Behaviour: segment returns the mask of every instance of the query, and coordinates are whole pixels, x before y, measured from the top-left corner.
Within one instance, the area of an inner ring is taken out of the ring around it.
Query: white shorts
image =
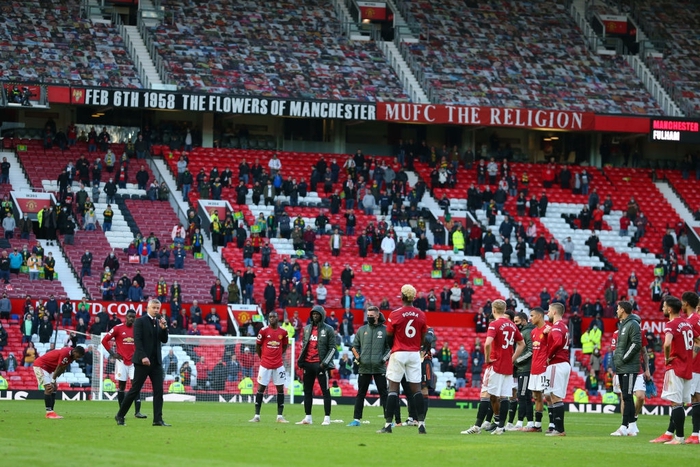
[[[661,396],[661,398],[670,402],[678,404],[689,403],[690,401],[692,379],[689,380],[677,377],[674,370],[670,369],[665,372],[663,390]]]
[[[286,371],[283,365],[276,369],[270,369],[260,366],[257,378],[257,383],[263,386],[268,386],[272,382],[275,386],[286,385]]]
[[[543,373],[541,374],[531,374],[528,384],[528,390],[538,392],[544,392],[548,386],[548,382],[547,373]]]
[[[547,366],[547,372],[548,386],[544,392],[549,395],[552,394],[559,398],[564,399],[567,393],[567,389],[571,370],[571,365],[567,362],[562,362]]]
[[[396,382],[400,382],[404,376],[409,383],[421,383],[422,379],[421,366],[421,359],[418,351],[398,351],[391,354],[387,365],[386,378],[391,381]]]
[[[639,391],[646,392],[646,385],[643,374],[639,373],[636,378],[633,390],[634,393]],[[613,380],[613,392],[616,394],[621,394],[621,388],[619,382],[619,378],[616,373]]]
[[[38,388],[43,388],[41,387],[48,383],[51,383],[52,379],[52,374],[40,367],[34,366],[33,368],[38,384]]]
[[[488,393],[489,395],[503,398],[505,397],[509,398],[512,396],[513,384],[513,379],[512,375],[503,375],[494,371],[492,366],[485,368],[482,380],[482,390]]]
[[[128,380],[133,380],[134,376],[134,367],[133,363],[127,366],[123,361],[117,360],[115,363],[115,380],[124,382]]]
[[[700,394],[700,373],[693,373],[693,377],[691,381],[691,385],[690,392],[691,395],[696,394]]]

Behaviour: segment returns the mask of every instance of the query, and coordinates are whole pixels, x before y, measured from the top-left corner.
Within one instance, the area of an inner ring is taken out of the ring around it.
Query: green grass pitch
[[[641,435],[635,438],[613,438],[608,435],[619,426],[620,416],[603,414],[566,414],[567,438],[550,438],[538,433],[511,432],[498,437],[485,433],[469,436],[459,434],[474,423],[475,410],[430,409],[427,422],[428,436],[419,436],[415,427],[396,427],[393,434],[375,434],[382,425],[379,408],[365,408],[365,419],[371,423],[357,427],[345,427],[352,419],[352,406],[334,406],[331,419],[344,421],[323,427],[322,407],[314,406],[314,426],[295,426],[303,416],[302,405],[287,405],[285,413],[290,425],[275,424],[276,406],[270,403],[263,406],[261,424],[248,423],[253,414],[253,404],[195,403],[165,403],[164,418],[172,427],[152,427],[151,403],[144,403],[142,412],[149,415],[147,420],[134,419],[132,407],[125,427],[117,426],[113,418],[117,409],[115,402],[90,402],[58,401],[55,408],[64,420],[48,420],[44,418],[43,401],[1,401],[0,406],[0,458],[6,466],[165,466],[354,466],[447,466],[451,465],[542,466],[582,466],[625,459],[639,466],[691,463],[697,462],[700,447],[654,445],[647,442],[663,432],[668,422],[666,416],[645,416],[640,418]],[[686,421],[686,436],[690,434],[690,417]]]

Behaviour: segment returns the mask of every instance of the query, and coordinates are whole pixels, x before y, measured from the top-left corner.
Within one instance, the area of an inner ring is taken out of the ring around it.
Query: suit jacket
[[[161,343],[168,343],[168,329],[161,329],[159,325],[154,329],[151,318],[147,313],[134,321],[134,340],[135,348],[134,355],[132,360],[135,365],[142,365],[142,358],[148,358],[151,360],[151,365],[162,365]],[[155,362],[152,357],[154,354],[156,358]]]

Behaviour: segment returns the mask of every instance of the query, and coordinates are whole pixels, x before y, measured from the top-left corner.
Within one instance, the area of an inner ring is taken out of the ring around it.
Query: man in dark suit
[[[154,415],[153,426],[171,426],[162,420],[163,394],[163,383],[164,377],[162,365],[161,344],[168,342],[168,329],[167,320],[159,314],[162,303],[156,299],[148,301],[147,313],[134,322],[134,339],[135,349],[133,359],[135,370],[131,388],[125,397],[115,418],[118,425],[125,425],[124,418],[133,402],[140,392],[146,378],[150,379],[153,389],[153,409]]]

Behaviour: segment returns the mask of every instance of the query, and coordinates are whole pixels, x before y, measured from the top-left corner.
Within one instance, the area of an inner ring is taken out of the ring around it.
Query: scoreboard
[[[700,144],[700,120],[683,119],[673,118],[650,118],[650,137],[651,141],[673,142],[679,143]]]

